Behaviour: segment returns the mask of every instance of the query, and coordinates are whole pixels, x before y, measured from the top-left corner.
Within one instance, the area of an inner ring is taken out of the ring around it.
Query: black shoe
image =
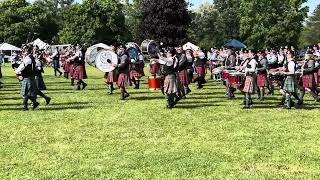
[[[83,83],[82,91],[83,90],[86,88],[87,84],[85,83]]]
[[[62,76],[63,73],[61,71],[59,76]]]
[[[80,85],[78,85],[77,88],[77,90],[80,90]]]
[[[49,97],[47,98],[46,99],[46,105],[49,105],[51,101],[51,98]]]
[[[33,110],[35,110],[40,104],[41,103],[35,102],[33,105]]]
[[[131,96],[130,95],[129,93],[125,93],[124,98],[125,99]]]
[[[126,99],[125,98],[122,94],[120,97],[120,101],[121,99],[122,101]]]
[[[26,107],[23,107],[22,110],[23,111],[27,111],[30,110]]]
[[[285,103],[281,102],[276,106],[281,107],[285,105]]]

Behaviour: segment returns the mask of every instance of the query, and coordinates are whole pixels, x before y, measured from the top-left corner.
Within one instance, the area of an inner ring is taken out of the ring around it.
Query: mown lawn
[[[280,96],[268,96],[265,102],[256,102],[251,110],[241,110],[242,96],[238,93],[237,100],[229,101],[225,99],[223,85],[219,82],[209,81],[203,90],[198,90],[192,84],[192,92],[187,99],[180,102],[173,110],[166,110],[164,96],[159,92],[149,91],[147,87],[147,78],[144,78],[143,85],[141,90],[128,89],[132,96],[125,102],[119,101],[119,89],[114,96],[106,95],[106,90],[102,80],[103,74],[94,68],[88,68],[88,88],[83,91],[77,91],[69,85],[69,81],[61,77],[54,78],[52,69],[46,69],[45,80],[48,87],[47,94],[53,98],[51,105],[45,107],[45,99],[39,99],[41,104],[37,111],[21,112],[21,98],[19,94],[20,87],[9,66],[3,69],[5,87],[0,90],[0,179],[320,179],[320,104],[315,103],[310,97],[306,95],[306,107],[302,109],[284,110],[274,106],[279,102]]]

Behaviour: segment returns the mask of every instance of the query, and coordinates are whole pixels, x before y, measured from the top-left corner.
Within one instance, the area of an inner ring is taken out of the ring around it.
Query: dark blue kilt
[[[27,77],[29,78],[24,78],[21,82],[21,89],[20,94],[24,97],[31,96],[35,97],[37,94],[37,84],[35,78],[36,77]]]
[[[46,90],[46,86],[43,79],[42,75],[40,73],[40,75],[35,77],[37,85],[37,88],[40,90]]]

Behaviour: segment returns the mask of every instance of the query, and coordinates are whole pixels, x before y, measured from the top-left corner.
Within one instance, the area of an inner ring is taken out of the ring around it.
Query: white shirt
[[[257,63],[255,59],[251,59],[249,62],[249,63],[251,66],[251,68],[246,67],[245,70],[245,72],[251,72],[252,73],[256,71],[256,69]]]
[[[294,60],[293,62],[292,60],[288,62],[288,68],[289,72],[295,72],[295,65]]]
[[[22,61],[22,62],[19,66],[15,71],[16,74],[20,74],[26,67],[27,66],[31,64],[32,63],[32,59],[28,56],[25,56]]]

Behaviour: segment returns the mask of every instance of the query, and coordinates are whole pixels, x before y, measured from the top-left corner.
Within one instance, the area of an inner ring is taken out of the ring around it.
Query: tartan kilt
[[[253,94],[252,93],[254,92],[255,88],[255,84],[254,77],[252,76],[246,76],[244,81],[244,85],[242,91],[242,92],[247,93]]]
[[[170,74],[166,76],[165,75],[164,84],[164,91],[165,93],[171,95],[169,94],[174,94],[178,92],[178,86],[176,76],[174,74]]]
[[[307,75],[303,75],[301,79],[302,81],[302,86],[305,88],[311,88],[315,86],[315,82],[313,74],[305,74]]]
[[[296,92],[297,86],[297,84],[295,78],[291,76],[287,76],[284,81],[283,88],[284,91],[288,93]]]
[[[21,82],[21,89],[20,94],[24,97],[30,96],[35,97],[37,94],[37,86],[36,82],[35,77],[27,77],[29,78],[24,78]]]
[[[189,81],[190,77],[189,79],[188,76],[187,69],[185,69],[183,70],[178,73],[180,81],[183,86],[188,86],[189,85],[191,81]]]
[[[267,87],[268,85],[268,79],[266,74],[258,74],[257,77],[257,86],[260,87]]]
[[[197,66],[196,68],[196,72],[199,78],[200,77],[205,77],[205,67],[203,66]]]
[[[130,79],[139,79],[145,75],[144,72],[144,64],[138,64],[132,65],[131,63],[130,68]]]
[[[128,77],[127,73],[120,73],[118,78],[117,81],[117,85],[119,88],[122,87],[128,87],[130,83],[129,77]]]
[[[104,76],[104,78],[107,84],[108,83],[112,83],[117,82],[117,79],[116,70],[114,70],[110,72],[106,72]]]
[[[69,73],[70,71],[70,64],[66,62],[64,66],[64,71],[65,73]]]
[[[315,86],[318,87],[319,85],[319,77],[318,72],[315,72],[314,75],[315,82]]]
[[[74,64],[69,64],[69,71],[70,77],[73,77],[75,71],[74,66]]]
[[[192,82],[193,77],[193,73],[194,71],[192,67],[188,68],[187,68],[186,72],[187,70],[187,76],[189,84]]]
[[[40,73],[40,75],[35,77],[36,83],[38,90],[46,90],[46,86],[43,79],[43,77]]]
[[[161,74],[160,69],[160,64],[158,63],[154,63],[156,64],[150,64],[150,71],[149,69],[150,74],[154,75],[155,74],[160,75]]]
[[[87,75],[85,69],[83,65],[80,65],[76,66],[74,71],[73,78],[76,80],[80,80],[87,79]]]

